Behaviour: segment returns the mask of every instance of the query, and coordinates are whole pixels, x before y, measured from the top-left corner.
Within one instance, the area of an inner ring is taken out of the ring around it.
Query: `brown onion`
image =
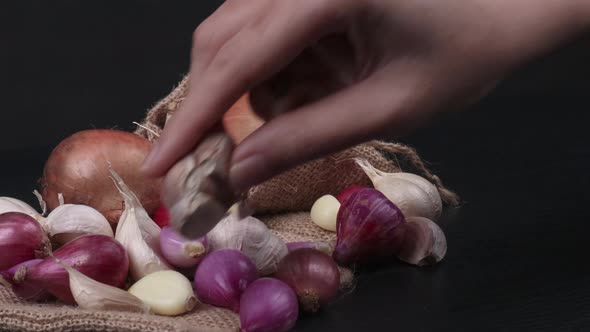
[[[329,255],[311,248],[302,248],[289,253],[281,262],[275,275],[276,278],[284,282],[288,285],[295,291],[304,310],[314,312],[319,310],[320,306],[326,305],[335,299],[338,293],[340,284],[340,273],[337,265]]]
[[[223,115],[223,125],[225,130],[235,143],[238,144],[258,128],[264,124],[264,120],[257,116],[252,109],[249,102],[249,95],[245,94]]]
[[[150,215],[159,207],[159,192],[160,180],[146,177],[139,172],[139,167],[151,149],[151,142],[137,135],[125,131],[96,129],[81,131],[65,139],[53,150],[46,163],[40,183],[43,198],[51,210],[59,206],[58,193],[63,194],[65,203],[89,205],[99,211],[112,223],[117,223],[124,208],[123,200],[111,180],[107,163],[112,163],[112,168],[125,178],[127,184],[138,197],[142,205]]]

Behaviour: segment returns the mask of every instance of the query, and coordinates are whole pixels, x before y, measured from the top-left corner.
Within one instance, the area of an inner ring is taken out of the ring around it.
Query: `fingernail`
[[[235,190],[242,191],[248,190],[250,186],[257,184],[262,180],[264,180],[264,176],[269,173],[268,167],[262,155],[258,154],[255,154],[240,161],[230,168],[230,183]]]

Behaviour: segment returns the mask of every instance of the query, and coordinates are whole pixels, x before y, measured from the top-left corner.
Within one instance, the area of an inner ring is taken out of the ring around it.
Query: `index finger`
[[[352,0],[325,1],[307,0],[294,2],[289,0],[265,1],[266,6],[259,6],[249,21],[239,28],[238,32],[228,38],[206,65],[193,66],[190,73],[188,94],[180,109],[170,121],[159,140],[144,163],[143,169],[146,173],[157,176],[163,175],[173,164],[193,149],[208,129],[219,122],[224,112],[241,96],[257,83],[263,81],[279,71],[292,61],[299,53],[313,42],[334,29],[351,13],[358,1]],[[194,45],[194,49],[203,49],[198,45]]]

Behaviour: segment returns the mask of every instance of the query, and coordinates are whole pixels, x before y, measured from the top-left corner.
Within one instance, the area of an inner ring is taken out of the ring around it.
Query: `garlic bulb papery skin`
[[[100,212],[89,206],[73,204],[65,204],[57,207],[48,215],[43,224],[45,230],[54,241],[60,244],[64,244],[80,236],[90,234],[104,235],[114,237],[113,231],[108,221]]]
[[[32,207],[28,204],[20,200],[14,198],[8,197],[0,197],[0,214],[8,212],[20,212],[29,215],[35,219],[40,222],[46,219]]]
[[[115,239],[119,241],[126,250],[130,261],[130,274],[132,279],[136,281],[154,272],[165,270],[172,270],[171,266],[167,263],[160,253],[159,240],[160,228],[149,216],[140,204],[138,199],[114,170],[110,169],[115,185],[119,191],[124,200],[125,208],[119,220],[115,234]]]
[[[271,232],[262,221],[250,216],[240,220],[235,214],[229,214],[206,235],[212,250],[225,249],[235,249],[239,250],[251,259],[256,266],[261,275],[268,275],[275,272],[280,262],[288,253],[288,249],[283,240]]]
[[[427,180],[415,174],[402,172],[396,173],[387,173],[374,168],[367,160],[358,158],[354,160],[363,170],[370,179],[376,189],[383,193],[386,197],[399,207],[403,214],[407,217],[417,216],[427,218],[434,221],[438,220],[442,212],[442,201],[437,188]]]
[[[95,310],[110,310],[134,312],[146,313],[150,313],[150,307],[137,297],[127,291],[105,284],[101,283],[90,278],[54,257],[58,264],[68,272],[70,289],[75,301],[81,308]]]

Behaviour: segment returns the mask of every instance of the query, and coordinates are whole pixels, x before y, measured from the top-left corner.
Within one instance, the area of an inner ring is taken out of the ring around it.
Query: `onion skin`
[[[125,284],[129,268],[129,261],[123,246],[111,237],[103,235],[85,235],[70,242],[54,252],[53,255],[67,265],[96,281],[116,287],[122,288]],[[11,283],[18,284],[24,281],[34,283],[42,287],[66,304],[76,304],[69,287],[69,276],[66,270],[58,264],[53,257],[47,257],[40,263],[26,269],[20,278],[14,278]]]
[[[337,222],[337,242],[333,257],[339,264],[346,265],[376,261],[381,258],[395,257],[404,240],[404,228],[400,226],[406,222],[401,210],[379,191],[372,188],[364,188],[353,193],[346,199],[339,210]]]
[[[22,284],[17,284],[12,287],[13,292],[19,297],[26,300],[33,301],[39,301],[48,299],[50,296],[50,294],[40,286],[34,283],[26,282]],[[29,268],[39,264],[44,260],[42,259],[33,259],[21,263],[16,265],[9,269],[5,271],[0,272],[1,277],[5,284],[7,280],[13,280],[16,274],[22,267]],[[9,282],[7,286],[10,286]]]
[[[253,262],[245,255],[239,251],[234,249],[222,249],[213,252],[206,256],[204,260],[199,264],[195,273],[194,281],[195,291],[199,300],[205,303],[220,307],[231,309],[235,312],[240,312],[240,297],[245,290],[252,282],[258,278],[257,269]]]
[[[225,130],[234,142],[235,144],[239,144],[241,142],[248,136],[264,124],[264,120],[257,116],[255,112],[253,111],[249,102],[249,95],[245,94],[224,114],[222,122]]]
[[[50,243],[41,226],[34,218],[27,214],[19,212],[7,212],[0,215],[0,270],[5,270],[25,261],[37,258],[43,258],[50,247]]]
[[[336,197],[338,201],[342,204],[349,196],[359,190],[367,187],[362,186],[358,185],[353,185],[341,191]]]
[[[87,205],[94,208],[103,214],[111,224],[117,222],[124,208],[123,201],[110,178],[108,163],[125,178],[128,185],[139,198],[142,205],[150,215],[159,207],[160,180],[142,175],[139,169],[143,161],[151,149],[151,143],[146,139],[132,133],[117,130],[101,129],[81,131],[69,136],[57,145],[50,155],[45,165],[40,183],[42,195],[50,211],[59,206],[58,194],[63,193],[65,203]]]
[[[297,297],[293,290],[285,283],[277,279],[265,277],[254,281],[246,290],[243,294],[240,303],[240,320],[242,332],[284,332],[293,328],[299,316],[299,310]]]
[[[303,248],[294,251],[289,254],[282,260],[274,277],[284,282],[292,288],[298,296],[300,304],[305,311],[317,312],[321,306],[325,306],[334,300],[338,294],[340,283],[340,273],[337,265],[329,255],[311,248]]]

